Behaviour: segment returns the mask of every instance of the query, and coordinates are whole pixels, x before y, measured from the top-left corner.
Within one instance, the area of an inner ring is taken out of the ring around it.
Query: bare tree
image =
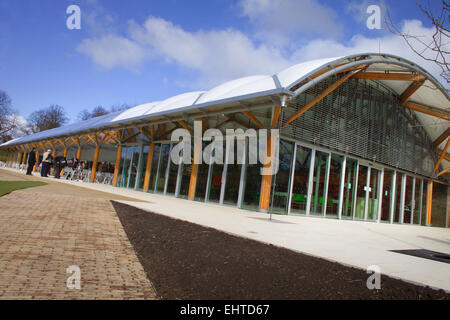
[[[111,113],[105,109],[105,108],[101,106],[96,106],[98,107],[94,108],[91,114],[92,119],[93,118],[105,115]]]
[[[10,140],[13,138],[12,133],[17,126],[17,122],[11,104],[11,99],[5,91],[0,90],[0,142],[2,143]]]
[[[33,112],[30,116],[28,120],[30,127],[31,131],[35,133],[38,132],[51,129],[62,126],[68,122],[68,118],[66,113],[63,107],[58,105],[51,105],[50,107]]]
[[[435,63],[441,70],[441,76],[448,83],[450,83],[450,71],[448,61],[450,50],[450,29],[449,24],[450,16],[450,4],[449,0],[433,0],[433,4],[432,6],[428,0],[425,5],[423,1],[418,1],[417,3],[420,9],[433,26],[434,32],[431,39],[423,35],[404,33],[399,30],[392,21],[388,11],[386,15],[386,23],[390,31],[402,37],[413,52],[425,60]]]
[[[123,111],[128,109],[131,107],[130,106],[126,104],[121,104],[123,105],[117,105],[111,106],[108,110],[102,106],[99,106],[95,108],[90,112],[86,109],[83,110],[79,113],[77,118],[82,121],[101,116],[111,113],[119,111]]]

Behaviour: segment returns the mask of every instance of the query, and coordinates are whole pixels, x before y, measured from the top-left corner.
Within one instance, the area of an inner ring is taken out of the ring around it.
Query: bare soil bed
[[[296,252],[286,249],[231,235],[220,231],[145,211],[128,205],[111,201],[145,271],[155,287],[158,295],[163,299],[315,299],[450,299],[450,294],[427,287],[419,286],[385,276],[381,276],[381,290],[368,290],[366,284],[369,275],[365,271]]]

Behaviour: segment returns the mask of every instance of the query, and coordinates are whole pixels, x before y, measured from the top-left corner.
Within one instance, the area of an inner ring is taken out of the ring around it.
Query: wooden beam
[[[421,75],[414,74],[410,73],[394,73],[362,72],[364,73],[355,74],[355,75],[351,77],[355,79],[378,80],[382,80],[401,81],[423,81],[424,77]]]
[[[155,126],[151,124],[150,127],[150,133],[152,140],[153,141],[155,137]]]
[[[446,153],[445,155],[444,153],[444,160],[445,160],[450,162],[450,153]],[[435,149],[438,154],[441,154],[443,150],[439,148],[437,148]]]
[[[112,185],[115,186],[116,186],[119,169],[121,156],[122,152],[122,145],[119,145],[117,150],[116,157],[115,165],[114,170]]]
[[[149,151],[147,156],[146,169],[144,179],[143,190],[147,192],[149,188],[150,182],[150,178],[152,162],[154,147],[154,143],[151,143],[149,147]]]
[[[144,128],[139,127],[136,129],[138,129],[140,133],[146,137],[147,139],[151,140],[151,136],[146,132],[145,132]]]
[[[433,182],[431,179],[429,182],[428,180],[427,190],[427,194],[426,213],[426,225],[431,225],[432,204],[432,198],[433,186]]]
[[[408,108],[412,110],[432,116],[443,119],[449,121],[450,121],[450,111],[440,109],[433,107],[425,106],[418,103],[412,102],[405,102],[403,105]]]
[[[81,161],[82,150],[81,145],[79,145],[77,151],[76,158],[77,158],[80,163]]]
[[[436,148],[450,136],[450,127],[442,133],[433,143],[433,147]]]
[[[95,148],[93,162],[91,171],[90,182],[95,182],[96,170],[97,172],[98,159],[100,150],[100,146],[98,144]]]
[[[129,136],[125,141],[136,142],[136,136],[140,133],[134,134],[134,131],[130,128],[128,128],[126,129]]]
[[[439,167],[440,164],[446,154],[448,149],[450,145],[450,139],[448,139],[446,144],[440,155],[440,156],[434,168],[434,171],[432,172],[436,172]]]
[[[437,178],[438,177],[445,174],[446,173],[450,171],[450,167],[448,168],[447,168],[443,170],[439,173],[437,174]]]
[[[192,129],[184,122],[184,121],[181,120],[177,121],[179,125],[180,125],[185,129],[192,135],[193,133]]]
[[[350,72],[349,73],[340,79],[330,86],[324,91],[317,96],[311,101],[295,113],[283,126],[286,126],[290,124],[296,119],[303,114],[313,107],[324,98],[329,94],[339,87],[346,81],[351,77],[356,75]],[[362,70],[361,70],[356,73],[357,74],[362,72]]]
[[[281,113],[281,106],[276,106],[274,112],[274,114],[271,125],[273,128],[276,127],[277,124]]]
[[[36,172],[37,171],[37,167],[39,160],[39,152],[37,148],[36,150],[36,161],[33,168],[33,172]]]
[[[418,81],[414,82],[401,94],[400,98],[400,102],[403,104],[421,87],[424,83],[425,82],[423,79],[422,81]]]
[[[201,156],[202,148],[202,141],[194,141],[194,154],[190,179],[188,194],[188,199],[190,200],[194,200],[196,187],[198,172],[198,163],[200,162],[202,155]],[[204,131],[203,127],[201,131]]]
[[[252,121],[259,127],[262,128],[263,126],[263,125],[254,115],[247,111],[243,111],[242,114],[243,114]]]

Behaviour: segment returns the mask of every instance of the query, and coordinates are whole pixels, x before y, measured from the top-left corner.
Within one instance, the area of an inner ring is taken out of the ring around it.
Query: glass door
[[[347,158],[346,162],[346,166],[344,182],[344,191],[343,200],[342,219],[353,219],[353,212],[355,207],[356,191],[356,181],[358,174],[358,163],[356,159]]]
[[[297,144],[296,149],[295,157],[295,161],[293,167],[293,172],[291,188],[290,203],[290,209],[289,213],[298,214],[307,214],[307,203],[310,175],[311,161],[313,161],[314,154],[314,150]]]
[[[328,176],[330,165],[330,154],[320,151],[316,151],[314,159],[314,169],[313,178],[311,186],[310,198],[311,204],[310,215],[324,215],[326,206],[327,199],[328,181]]]
[[[356,205],[354,209],[354,218],[357,220],[365,220],[376,221],[378,214],[379,200],[380,181],[382,169],[379,169],[363,163],[359,163],[358,172],[356,199]]]

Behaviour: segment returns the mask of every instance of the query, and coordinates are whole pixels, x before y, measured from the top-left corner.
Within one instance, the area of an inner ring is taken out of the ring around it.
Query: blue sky
[[[253,74],[273,74],[290,65],[317,58],[338,56],[357,52],[380,51],[402,55],[422,65],[437,76],[439,72],[430,64],[425,63],[408,51],[402,39],[392,34],[383,26],[381,30],[370,30],[365,26],[368,15],[365,11],[369,5],[376,4],[388,9],[395,23],[402,29],[426,35],[432,30],[413,0],[374,1],[332,0],[210,0],[206,1],[144,0],[86,0],[82,1],[50,0],[0,0],[0,88],[10,95],[14,107],[21,116],[26,117],[33,111],[55,104],[63,105],[73,123],[82,109],[91,109],[99,105],[108,107],[125,103],[131,105],[162,100],[174,95],[194,90],[207,90],[222,82]],[[73,3],[81,8],[81,30],[69,30],[66,26],[66,8]]]

